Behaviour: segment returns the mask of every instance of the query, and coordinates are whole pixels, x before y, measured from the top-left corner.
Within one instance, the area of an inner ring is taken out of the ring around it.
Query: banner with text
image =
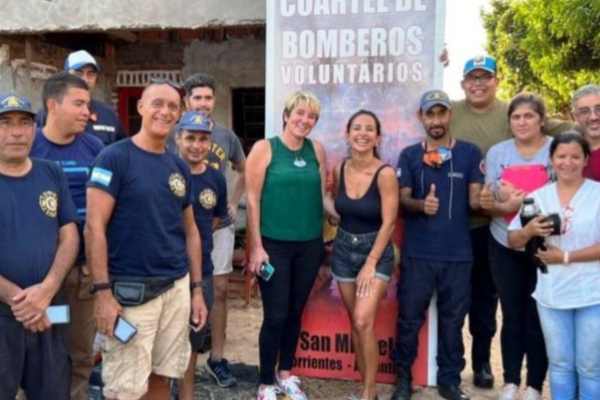
[[[417,118],[418,103],[422,92],[434,88],[442,88],[442,64],[437,60],[444,47],[445,0],[267,0],[266,111],[266,137],[280,135],[282,128],[282,115],[285,99],[296,90],[311,90],[322,102],[322,113],[309,138],[322,142],[327,152],[327,166],[328,172],[348,154],[346,139],[346,124],[352,114],[361,109],[373,111],[380,119],[382,126],[380,154],[383,161],[395,167],[401,150],[423,138],[424,131]],[[299,350],[302,355],[297,361],[296,368],[304,370],[318,366],[318,362],[305,361],[314,346],[321,346],[320,357],[327,353],[334,355],[336,342],[343,347],[348,329],[345,323],[337,332],[333,326],[328,339],[322,339],[328,332],[312,332],[305,315]],[[430,307],[427,340],[422,346],[428,346],[423,353],[427,360],[421,384],[435,384],[436,324],[434,307]],[[393,371],[389,370],[389,338],[395,328],[395,313],[388,311],[377,325],[378,334],[383,340],[381,354],[383,375],[389,375],[384,381],[390,381]],[[355,378],[356,370],[348,367],[349,361],[342,356],[341,364],[332,359],[332,363],[343,367],[334,374],[324,373],[323,377]],[[306,308],[317,311],[316,301],[313,297]],[[320,376],[319,368],[315,368],[314,376]],[[313,315],[316,320],[329,317]],[[323,340],[323,343],[312,344],[314,340]]]

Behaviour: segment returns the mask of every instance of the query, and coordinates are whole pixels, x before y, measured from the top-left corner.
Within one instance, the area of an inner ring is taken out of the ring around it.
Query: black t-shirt
[[[78,215],[69,192],[67,181],[59,166],[52,162],[32,158],[32,169],[23,177],[13,177],[0,174],[0,275],[22,288],[28,287],[42,282],[51,268],[59,242],[59,230],[62,226],[78,220]]]
[[[108,261],[109,275],[116,277],[161,277],[180,278],[188,272],[189,262],[186,252],[186,239],[183,221],[183,212],[191,203],[191,174],[188,166],[178,157],[170,153],[157,154],[145,151],[134,144],[131,139],[126,139],[103,149],[93,166],[88,186],[102,190],[114,197],[116,202],[114,210],[107,227]]]

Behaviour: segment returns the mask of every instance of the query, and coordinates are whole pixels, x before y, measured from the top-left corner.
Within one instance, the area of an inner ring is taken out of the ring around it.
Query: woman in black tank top
[[[358,396],[352,395],[350,399],[361,400],[377,399],[375,383],[379,361],[376,335],[374,329],[375,319],[381,300],[385,296],[393,269],[394,255],[391,239],[396,219],[398,206],[398,186],[394,170],[386,165],[378,158],[377,149],[381,134],[380,122],[373,112],[362,110],[352,116],[347,125],[347,138],[350,149],[350,157],[334,170],[335,209],[341,218],[333,248],[332,261],[332,275],[338,282],[339,289],[351,321],[352,337],[363,386]]]

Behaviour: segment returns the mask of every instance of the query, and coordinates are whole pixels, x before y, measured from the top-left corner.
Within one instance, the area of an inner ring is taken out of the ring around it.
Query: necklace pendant
[[[303,160],[301,156],[296,156],[293,162],[293,165],[299,168],[304,168],[307,164],[305,160]]]

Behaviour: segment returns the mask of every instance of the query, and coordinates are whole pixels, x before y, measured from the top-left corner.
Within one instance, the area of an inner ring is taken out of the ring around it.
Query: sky
[[[480,15],[481,8],[489,6],[490,0],[446,0],[446,15],[445,40],[450,58],[450,65],[444,70],[443,85],[444,90],[448,93],[451,99],[460,99],[464,98],[464,94],[460,86],[460,82],[462,78],[462,70],[466,61],[470,58],[481,54],[485,54],[485,47],[486,35]]]

